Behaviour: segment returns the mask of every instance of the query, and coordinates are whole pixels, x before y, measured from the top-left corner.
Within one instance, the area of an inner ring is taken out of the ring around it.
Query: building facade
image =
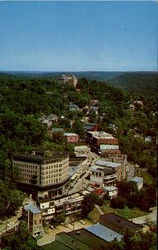
[[[69,155],[61,153],[55,153],[49,152],[48,155],[44,153],[34,152],[34,155],[26,154],[19,154],[13,156],[13,167],[18,170],[19,174],[17,181],[19,184],[19,186],[27,192],[28,190],[32,193],[34,198],[39,199],[46,199],[51,198],[55,196],[61,195],[63,192],[63,188],[65,184],[69,178]]]
[[[35,237],[36,237],[43,234],[42,216],[42,214],[40,210],[37,206],[33,204],[28,204],[30,205],[25,205],[24,208],[24,217],[26,218],[28,225],[28,230],[34,238]]]
[[[64,133],[64,135],[66,139],[67,143],[77,143],[79,140],[79,135],[74,133]]]
[[[81,206],[84,195],[80,193],[76,193],[69,195],[60,197],[60,198],[48,201],[41,201],[38,203],[41,211],[43,220],[45,221],[49,221],[56,218],[56,216],[62,212],[64,212],[66,216],[67,215],[73,214],[81,211]]]
[[[98,152],[102,151],[104,147],[104,150],[114,149],[113,150],[119,149],[118,143],[118,139],[114,137],[110,134],[103,131],[87,131],[86,133],[86,137],[87,143],[89,143],[91,147],[92,150]]]
[[[59,81],[65,84],[69,84],[76,88],[78,81],[77,77],[74,75],[69,75],[63,74],[59,79]]]

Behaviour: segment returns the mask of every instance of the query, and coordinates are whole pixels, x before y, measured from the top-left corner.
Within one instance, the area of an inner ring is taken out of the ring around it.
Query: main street
[[[90,173],[90,167],[94,164],[96,160],[99,156],[93,152],[91,152],[88,159],[89,168],[81,177],[76,180],[75,180],[73,184],[74,184],[72,188],[69,192],[69,194],[71,194],[79,191],[84,189],[86,186],[86,178]]]

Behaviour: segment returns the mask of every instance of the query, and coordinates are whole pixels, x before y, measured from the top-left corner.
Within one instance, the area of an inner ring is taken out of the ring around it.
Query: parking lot
[[[57,226],[55,229],[48,228],[46,229],[44,234],[43,237],[41,237],[38,241],[37,239],[37,244],[40,246],[50,243],[54,241],[55,241],[55,235],[61,232],[70,232],[74,230],[76,230],[87,227],[88,226],[92,225],[92,223],[90,221],[86,220],[84,220],[85,224],[81,223],[82,222],[77,221],[72,224],[70,223],[66,224],[66,226],[62,225]]]

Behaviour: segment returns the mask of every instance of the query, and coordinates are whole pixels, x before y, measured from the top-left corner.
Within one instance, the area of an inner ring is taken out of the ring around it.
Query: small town
[[[157,85],[158,81],[157,66],[157,4],[155,0],[139,1],[74,1],[6,1],[0,1],[0,161],[0,250],[157,250],[157,148],[158,142],[157,119],[158,114],[157,105]]]
[[[73,246],[77,243],[78,249],[106,249],[115,240],[119,241],[127,234],[127,230],[134,232],[149,232],[155,228],[157,210],[151,200],[152,207],[147,205],[146,211],[139,204],[137,209],[131,210],[136,206],[129,201],[124,200],[127,195],[126,192],[140,196],[143,189],[144,181],[138,164],[131,163],[128,159],[128,155],[121,152],[120,148],[119,141],[114,135],[106,131],[100,130],[100,123],[90,122],[91,114],[91,109],[95,108],[95,115],[98,116],[99,104],[99,100],[93,98],[90,105],[86,107],[86,117],[83,117],[83,133],[79,134],[75,133],[72,125],[74,121],[70,119],[70,130],[59,126],[59,118],[57,114],[52,114],[39,118],[40,123],[45,127],[50,140],[56,141],[71,148],[70,152],[64,150],[56,151],[52,149],[42,150],[39,148],[30,152],[27,151],[12,155],[12,163],[13,173],[18,189],[23,192],[23,200],[21,205],[16,209],[15,214],[6,220],[1,220],[0,224],[1,244],[5,244],[4,238],[11,234],[15,234],[19,229],[19,225],[23,220],[27,225],[27,229],[29,233],[36,241],[39,248],[44,249],[77,249]],[[75,75],[63,75],[59,79],[59,83],[72,87],[76,90],[78,79]],[[139,108],[142,109],[144,103],[136,100],[128,106],[129,112],[135,112],[135,105],[139,104]],[[70,103],[68,109],[72,112],[79,112],[79,107],[75,104]],[[144,138],[147,143],[152,140],[150,136]],[[111,129],[115,132],[116,128],[114,124],[110,124]],[[64,119],[62,115],[60,119]]]

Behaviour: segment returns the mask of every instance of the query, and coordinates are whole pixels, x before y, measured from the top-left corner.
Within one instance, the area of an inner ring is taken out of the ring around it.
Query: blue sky
[[[84,71],[89,70],[114,71],[157,70],[157,13],[156,2],[133,2],[120,2],[116,1],[106,2],[63,2],[60,1],[56,2],[0,2],[0,70],[45,71]]]

